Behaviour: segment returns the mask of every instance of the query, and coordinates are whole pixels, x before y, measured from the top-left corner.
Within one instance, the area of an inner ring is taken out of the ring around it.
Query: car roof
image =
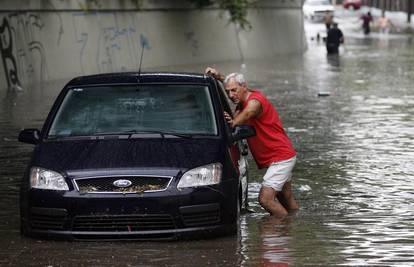
[[[210,76],[198,73],[174,72],[144,72],[140,73],[136,72],[119,72],[117,73],[110,73],[90,75],[77,77],[71,80],[67,85],[71,87],[74,86],[97,85],[100,84],[120,84],[143,83],[206,83],[214,79]]]

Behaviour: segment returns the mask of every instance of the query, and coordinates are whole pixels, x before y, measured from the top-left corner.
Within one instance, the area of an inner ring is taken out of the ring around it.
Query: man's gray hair
[[[246,84],[246,81],[243,74],[239,73],[232,73],[228,75],[227,75],[224,81],[224,84],[226,84],[231,80],[229,79],[233,79],[240,85]]]

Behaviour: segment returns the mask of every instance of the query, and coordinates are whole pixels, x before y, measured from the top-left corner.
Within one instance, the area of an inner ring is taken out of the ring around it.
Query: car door
[[[239,141],[235,142],[230,146],[230,150],[233,162],[233,163],[238,169],[239,179],[241,186],[241,209],[247,209],[248,181],[248,163],[247,159],[248,151],[247,141],[244,139]],[[216,81],[220,99],[224,111],[234,116],[235,105],[231,101],[228,97],[221,82]],[[230,134],[232,130],[228,124],[226,124],[227,129]]]

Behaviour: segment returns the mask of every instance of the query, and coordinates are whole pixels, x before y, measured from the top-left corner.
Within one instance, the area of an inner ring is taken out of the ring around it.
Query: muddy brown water
[[[339,57],[327,57],[323,45],[311,41],[308,51],[302,56],[286,56],[265,60],[246,61],[244,67],[238,62],[220,63],[215,65],[225,72],[242,71],[246,73],[251,85],[264,91],[278,109],[286,129],[298,152],[298,159],[293,178],[294,193],[300,204],[300,210],[282,221],[270,217],[258,206],[257,197],[263,172],[256,170],[254,162],[250,161],[249,200],[251,212],[241,215],[241,230],[238,236],[202,240],[171,242],[74,242],[35,240],[23,237],[19,235],[18,189],[24,169],[33,146],[18,143],[16,139],[20,128],[40,128],[53,101],[66,80],[28,87],[18,92],[0,90],[0,266],[299,266],[411,266],[414,262],[414,85],[414,45],[411,36],[379,36],[375,34],[368,38],[357,35],[349,38]],[[177,68],[175,70],[203,71],[204,65]]]

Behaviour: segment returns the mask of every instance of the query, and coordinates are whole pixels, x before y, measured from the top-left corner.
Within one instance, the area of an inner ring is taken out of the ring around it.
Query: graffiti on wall
[[[143,33],[139,33],[134,24],[123,19],[119,19],[117,13],[82,13],[72,13],[75,36],[75,41],[77,45],[79,53],[79,62],[82,74],[94,72],[101,72],[126,71],[137,67],[139,63],[139,57],[142,47],[150,50],[149,40]],[[90,28],[94,22],[97,22],[97,28]]]
[[[195,32],[194,31],[184,32],[185,37],[191,48],[192,54],[192,56],[197,56],[199,51],[199,43]]]
[[[37,14],[29,13],[12,13],[4,17],[0,28],[1,44],[1,54],[5,74],[9,89],[31,81],[39,81],[47,79],[47,71],[45,50],[40,38],[40,32],[44,26],[43,22]]]
[[[13,44],[12,31],[9,24],[8,20],[4,17],[2,23],[0,26],[0,48],[3,65],[4,70],[8,88],[16,87],[20,87],[20,82],[18,77],[18,73],[16,61],[15,57],[13,53]]]
[[[59,31],[47,30],[46,32],[43,14],[40,15],[34,12],[14,12],[5,15],[0,21],[0,45],[1,55],[5,77],[7,81],[7,86],[11,88],[32,82],[37,82],[49,79],[46,61],[47,57],[43,40],[45,34],[50,38],[53,34],[57,36],[57,46],[60,45],[61,36],[63,35],[63,24],[61,16],[56,12],[52,12],[51,16],[59,18],[57,24],[55,18],[47,17],[48,23],[54,27],[59,27]]]
[[[7,84],[8,88],[20,87],[27,84],[56,78],[79,74],[87,74],[101,72],[123,71],[137,68],[142,48],[151,49],[148,36],[138,31],[133,14],[125,20],[125,16],[114,13],[79,12],[67,13],[72,20],[62,18],[62,13],[57,11],[49,13],[23,12],[15,12],[6,14],[0,18],[0,54],[1,58],[0,69]],[[61,70],[54,69],[50,76],[47,61],[59,64],[55,58],[50,58],[50,53],[63,55],[68,64],[63,64]],[[67,58],[64,54],[78,52],[78,62],[76,54]],[[76,43],[70,43],[71,38]],[[72,33],[76,34],[74,39]]]

